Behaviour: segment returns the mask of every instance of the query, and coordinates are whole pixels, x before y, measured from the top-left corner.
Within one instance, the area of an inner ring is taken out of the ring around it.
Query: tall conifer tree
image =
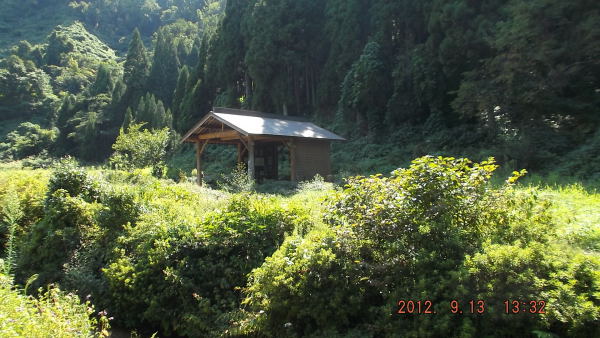
[[[153,63],[148,80],[148,89],[160,100],[170,106],[173,96],[173,92],[177,84],[177,77],[179,66],[179,62],[177,54],[177,50],[172,38],[170,37],[162,29],[157,32],[157,40],[154,54]]]
[[[145,90],[146,82],[148,77],[150,66],[144,45],[139,32],[136,28],[133,35],[129,48],[124,68],[123,80],[127,88],[124,98],[124,102],[125,106],[135,105],[137,101],[143,94]]]

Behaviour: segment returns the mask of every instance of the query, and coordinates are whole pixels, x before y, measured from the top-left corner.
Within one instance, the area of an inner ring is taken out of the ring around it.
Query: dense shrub
[[[40,153],[44,150],[52,149],[55,142],[58,136],[58,131],[56,128],[52,129],[42,129],[39,125],[29,122],[25,122],[20,124],[16,130],[11,132],[6,135],[7,143],[0,143],[0,157],[6,157],[10,158],[21,159],[32,155],[36,155]]]
[[[30,230],[33,224],[37,223],[44,215],[44,199],[47,188],[47,178],[45,173],[20,170],[0,173],[0,219],[6,217],[6,202],[11,199],[17,199],[18,208],[22,211],[21,215],[17,221],[15,231],[15,247],[18,247],[23,239]],[[0,253],[4,249],[7,238],[7,232],[8,228],[4,225],[0,225]]]
[[[516,173],[501,190],[493,190],[487,182],[496,167],[492,160],[474,164],[465,159],[427,157],[414,160],[408,169],[397,170],[388,178],[380,176],[350,178],[348,183],[330,202],[331,210],[326,217],[333,228],[315,230],[307,235],[288,238],[277,252],[251,274],[245,301],[250,311],[233,326],[237,333],[296,336],[315,335],[402,336],[489,335],[519,332],[532,335],[533,330],[563,334],[596,332],[599,306],[597,294],[599,280],[596,263],[590,257],[583,259],[585,268],[580,269],[587,282],[575,284],[555,278],[565,270],[579,270],[570,261],[548,252],[561,252],[556,246],[555,225],[547,210],[548,204],[531,195],[515,193],[510,186],[522,173]],[[587,316],[577,318],[553,315],[503,315],[503,299],[557,301],[548,308],[563,307],[579,313],[586,311]],[[432,300],[435,315],[396,314],[398,300]],[[479,299],[487,301],[488,311],[483,315],[461,315],[450,313],[450,301],[457,300],[462,304]],[[579,299],[577,305],[566,298],[569,294]]]
[[[254,190],[256,184],[254,180],[248,174],[246,165],[243,163],[239,163],[232,172],[228,174],[221,174],[220,178],[217,182],[218,187],[223,190],[236,193],[243,192],[250,192]]]
[[[101,202],[104,207],[99,216],[99,223],[109,229],[116,230],[120,230],[122,226],[128,223],[132,223],[140,217],[142,207],[136,199],[135,193],[129,189],[112,189],[114,190],[104,193],[101,197]]]
[[[517,332],[527,332],[531,334],[532,330],[572,337],[592,337],[600,335],[600,300],[598,296],[600,289],[600,260],[595,256],[575,251],[566,247],[534,241],[526,245],[518,240],[511,244],[486,244],[481,252],[467,258],[462,269],[466,283],[470,283],[469,291],[476,299],[485,299],[491,308],[474,323],[477,331],[503,336],[510,336]],[[504,300],[545,301],[545,314],[530,315],[528,307],[525,314],[504,314]]]
[[[575,176],[588,181],[600,181],[600,128],[594,134],[589,137],[585,143],[562,158],[562,164],[559,166],[558,171],[562,176],[570,177]]]
[[[17,206],[24,212],[18,218],[17,264],[16,276],[20,282],[39,272],[35,286],[57,281],[61,288],[91,295],[97,305],[108,310],[120,326],[179,336],[290,336],[355,337],[384,336],[470,336],[556,334],[567,336],[599,336],[600,300],[600,267],[593,235],[596,219],[591,213],[583,220],[547,202],[547,190],[531,188],[514,188],[513,182],[524,173],[515,173],[504,186],[494,187],[488,182],[496,166],[492,160],[475,164],[465,159],[424,157],[414,161],[410,168],[394,171],[391,176],[351,177],[339,191],[319,179],[299,185],[296,195],[285,197],[244,193],[234,195],[189,183],[178,184],[152,176],[150,168],[127,171],[84,170],[71,163],[61,163],[48,181],[46,172],[24,170],[0,171],[0,216],[5,216]],[[546,300],[547,314],[504,315],[505,299]],[[436,315],[397,315],[397,300],[432,300]],[[451,314],[449,303],[456,298],[465,310],[469,300],[486,300],[486,314]],[[560,191],[562,197],[569,196],[584,210],[592,210],[598,201],[578,190],[580,195]]]
[[[109,335],[108,328],[108,319],[102,315],[98,318],[94,318],[94,307],[88,302],[82,304],[77,296],[61,292],[58,288],[51,286],[44,291],[40,291],[39,299],[23,295],[15,289],[10,278],[0,273],[0,315],[0,336],[9,337],[104,337]]]
[[[32,228],[28,238],[22,249],[19,260],[19,275],[23,279],[37,273],[39,277],[36,283],[44,284],[61,280],[63,273],[63,266],[69,259],[75,250],[79,247],[86,236],[92,236],[97,230],[96,216],[101,206],[97,203],[88,203],[80,197],[72,197],[66,190],[60,189],[49,195],[46,201],[44,218]]]
[[[264,258],[272,254],[283,240],[285,234],[307,220],[283,209],[274,200],[251,195],[235,196],[223,210],[211,213],[202,220],[171,215],[164,210],[143,215],[135,227],[127,226],[114,251],[114,261],[103,271],[110,284],[110,294],[115,315],[127,325],[159,327],[164,334],[175,334],[189,336],[204,336],[217,333],[227,326],[227,314],[239,307],[240,289],[246,285],[246,274],[263,263]]]
[[[110,163],[116,168],[121,169],[142,168],[147,167],[158,168],[164,165],[165,160],[170,137],[170,133],[168,127],[161,130],[142,130],[143,124],[133,124],[128,127],[126,131],[122,130],[113,145],[114,152],[110,159]]]
[[[71,196],[79,196],[89,201],[97,199],[99,195],[99,188],[97,182],[90,178],[84,168],[80,167],[71,159],[65,159],[54,170],[48,186],[48,198],[57,191],[62,189]]]
[[[97,221],[97,216],[103,206],[96,202],[99,194],[99,188],[96,182],[88,176],[87,172],[70,161],[64,161],[61,165],[57,167],[49,181],[43,209],[43,216],[37,224],[33,225],[20,251],[18,276],[22,281],[34,274],[40,274],[35,283],[42,285],[47,283],[61,281],[64,276],[63,267],[83,244],[95,241],[100,231]]]

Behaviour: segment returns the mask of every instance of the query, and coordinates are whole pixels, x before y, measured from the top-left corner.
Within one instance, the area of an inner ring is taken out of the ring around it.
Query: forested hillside
[[[2,45],[8,47],[0,64],[0,115],[3,136],[16,129],[5,141],[3,156],[19,158],[47,149],[54,156],[70,154],[87,161],[104,162],[121,126],[135,120],[153,128],[168,127],[181,134],[214,105],[246,108],[275,113],[307,116],[349,137],[353,142],[335,148],[337,171],[364,172],[393,169],[385,164],[393,160],[405,163],[416,156],[430,153],[457,154],[481,157],[492,155],[514,168],[555,169],[563,176],[597,177],[597,163],[584,163],[583,159],[598,158],[599,134],[600,15],[597,2],[583,0],[564,2],[549,0],[523,1],[437,1],[328,0],[274,1],[265,0],[193,1],[176,0],[58,1],[7,1],[3,3]],[[48,144],[21,145],[19,136],[36,139],[36,132],[52,136],[43,138]],[[347,149],[369,148],[351,155]],[[38,126],[17,126],[26,120]]]

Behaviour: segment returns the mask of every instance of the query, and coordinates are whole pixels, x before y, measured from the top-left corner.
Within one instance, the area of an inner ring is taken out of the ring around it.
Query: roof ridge
[[[220,107],[213,107],[212,112],[217,113],[251,116],[267,118],[284,120],[304,122],[311,122],[308,118],[299,116],[290,116],[275,114],[256,111],[232,108]]]

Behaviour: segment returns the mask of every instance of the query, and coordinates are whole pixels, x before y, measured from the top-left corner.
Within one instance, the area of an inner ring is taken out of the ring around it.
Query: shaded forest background
[[[191,151],[174,141],[214,106],[238,107],[282,114],[305,116],[351,139],[334,147],[334,165],[337,172],[362,173],[391,170],[422,154],[448,154],[479,159],[492,155],[509,168],[523,168],[592,180],[599,180],[600,152],[600,5],[595,1],[582,0],[563,2],[551,0],[520,1],[362,0],[208,0],[204,1],[172,0],[27,1],[5,0],[0,7],[0,128],[2,157],[9,159],[70,155],[97,164],[106,160],[121,128],[133,122],[146,122],[145,129],[173,129],[171,167],[192,169]]]

